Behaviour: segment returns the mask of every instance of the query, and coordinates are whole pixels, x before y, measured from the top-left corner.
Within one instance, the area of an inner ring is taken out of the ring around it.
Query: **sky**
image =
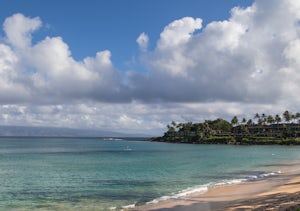
[[[300,3],[293,0],[236,0],[228,1],[206,0],[88,0],[84,1],[32,0],[0,0],[0,96],[0,125],[49,126],[108,130],[122,132],[161,135],[170,121],[183,122],[199,122],[220,117],[230,121],[233,116],[252,118],[255,113],[280,114],[284,111],[299,112],[300,100],[298,96],[300,73]]]

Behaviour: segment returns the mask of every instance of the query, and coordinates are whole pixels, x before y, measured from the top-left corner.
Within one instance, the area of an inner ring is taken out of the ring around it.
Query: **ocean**
[[[153,203],[170,198],[180,197],[190,193],[199,192],[204,192],[210,187],[243,182],[249,180],[261,179],[280,174],[281,169],[298,160],[300,156],[300,146],[248,146],[175,144],[148,142],[141,139],[129,138],[27,138],[0,138],[0,210],[120,210],[127,207],[131,207],[148,203]]]

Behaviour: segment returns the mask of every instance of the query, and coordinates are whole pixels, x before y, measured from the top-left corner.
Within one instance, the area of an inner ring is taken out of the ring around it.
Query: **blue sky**
[[[153,48],[162,30],[168,23],[186,16],[197,17],[203,18],[203,25],[212,21],[223,20],[230,16],[230,9],[237,5],[243,7],[251,5],[252,1],[248,0],[219,1],[215,0],[155,0],[89,0],[85,1],[47,0],[31,0],[27,1],[17,0],[1,0],[0,15],[1,21],[15,13],[20,13],[30,17],[40,17],[44,24],[43,28],[34,34],[33,38],[37,41],[42,39],[46,36],[61,36],[71,49],[73,57],[77,59],[82,59],[88,56],[93,56],[97,51],[109,49],[113,53],[112,60],[116,66],[122,70],[131,67],[127,65],[131,59],[139,54],[136,40],[140,33],[145,32],[149,35],[151,47]]]
[[[91,0],[87,1],[29,0],[0,0],[0,96],[0,125],[26,125],[100,129],[134,133],[162,134],[168,124],[173,120],[179,122],[196,122],[220,117],[230,121],[233,116],[252,118],[255,113],[279,114],[286,110],[299,113],[300,101],[298,95],[300,75],[300,2],[292,0],[237,0],[227,1],[205,0],[187,0],[183,1],[167,0]]]

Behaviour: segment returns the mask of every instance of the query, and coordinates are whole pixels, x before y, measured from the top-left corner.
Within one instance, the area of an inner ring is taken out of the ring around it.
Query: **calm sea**
[[[204,191],[210,186],[233,183],[271,176],[279,172],[282,167],[300,158],[300,148],[295,146],[238,146],[216,145],[194,145],[158,143],[147,142],[136,139],[90,138],[0,138],[0,210],[117,210],[123,207],[155,202],[169,198],[182,196],[195,191]]]

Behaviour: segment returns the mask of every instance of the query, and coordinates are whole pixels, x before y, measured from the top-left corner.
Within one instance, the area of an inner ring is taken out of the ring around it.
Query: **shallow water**
[[[158,143],[139,141],[135,139],[74,138],[0,138],[0,176],[1,180],[0,197],[0,210],[106,210],[114,208],[120,209],[122,206],[142,204],[172,197],[179,197],[195,191],[205,191],[209,186],[233,183],[270,176],[272,172],[277,172],[290,163],[298,159],[300,155],[300,148],[296,146],[240,146],[218,145],[193,145]]]

